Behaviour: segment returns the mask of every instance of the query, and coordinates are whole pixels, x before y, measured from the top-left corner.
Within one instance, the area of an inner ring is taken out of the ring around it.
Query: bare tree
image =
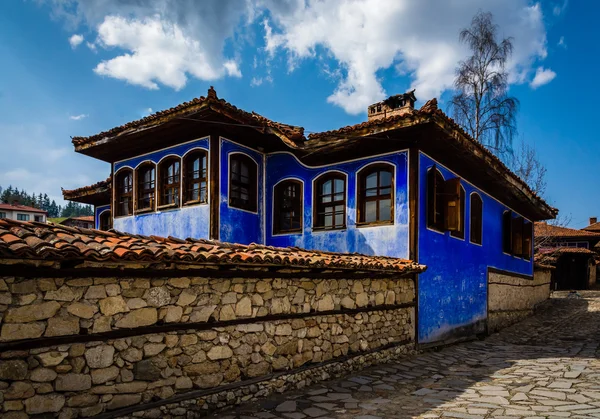
[[[498,26],[493,23],[493,17],[491,13],[478,12],[473,18],[470,27],[460,31],[460,41],[468,45],[473,54],[465,60],[460,61],[456,70],[455,88],[457,92],[450,102],[451,112],[456,121],[475,139],[487,147],[498,156],[505,159],[511,155],[512,140],[516,132],[516,114],[518,110],[519,102],[516,98],[508,96],[508,75],[505,66],[513,51],[512,37],[497,41]]]
[[[547,170],[538,158],[537,151],[534,147],[526,143],[522,137],[521,139],[518,148],[514,151],[512,165],[514,172],[538,195],[543,196],[547,186],[546,176]]]

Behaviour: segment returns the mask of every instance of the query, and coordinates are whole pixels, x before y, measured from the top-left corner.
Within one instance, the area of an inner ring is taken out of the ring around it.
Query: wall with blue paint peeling
[[[358,252],[366,254],[391,256],[404,258],[408,257],[408,152],[402,151],[381,156],[366,158],[344,163],[332,164],[325,167],[309,167],[302,164],[290,153],[276,153],[267,156],[266,195],[266,243],[275,246],[296,246],[309,249],[315,249],[339,252]],[[394,224],[385,226],[356,227],[356,186],[357,172],[373,162],[390,162],[395,168],[395,197]],[[341,171],[347,175],[347,199],[346,230],[312,231],[313,219],[313,181],[322,174],[332,170]],[[273,190],[276,183],[287,178],[300,179],[304,185],[303,232],[295,234],[273,235]]]
[[[200,204],[191,206],[125,217],[116,217],[113,221],[113,229],[133,234],[166,236],[172,236],[180,238],[209,238],[210,209],[208,204]],[[141,162],[151,161],[157,164],[165,157],[173,155],[182,157],[188,152],[194,149],[202,149],[209,151],[209,141],[207,137],[196,140],[115,163],[114,167],[115,173],[121,168],[126,167],[136,168]]]
[[[466,192],[465,207],[465,241],[450,236],[449,232],[441,233],[427,228],[427,171],[435,164],[446,180],[458,176],[424,154],[419,154],[419,218],[418,245],[419,263],[429,266],[427,271],[419,275],[418,286],[418,338],[420,343],[429,343],[454,337],[462,333],[467,334],[484,332],[487,310],[487,268],[492,267],[515,273],[533,275],[533,262],[505,254],[502,250],[502,213],[511,209],[464,181],[460,181]],[[469,197],[472,192],[478,192],[483,200],[483,226],[482,245],[470,244],[470,203]]]
[[[257,243],[264,243],[263,206],[263,178],[264,154],[224,138],[220,138],[220,183],[219,187],[220,195],[220,214],[219,219],[220,223],[219,238],[220,241],[244,244]],[[229,156],[235,153],[242,153],[247,155],[257,163],[258,167],[258,185],[257,192],[258,198],[257,213],[253,213],[229,206],[229,193],[228,189],[229,179]]]
[[[97,206],[95,208],[94,214],[95,228],[98,229],[100,228],[100,215],[105,211],[110,211],[111,207],[110,203],[109,205]]]

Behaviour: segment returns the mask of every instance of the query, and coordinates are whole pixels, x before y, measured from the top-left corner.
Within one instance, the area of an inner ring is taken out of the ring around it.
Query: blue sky
[[[214,84],[219,96],[248,111],[252,110],[277,121],[304,126],[308,132],[327,130],[364,121],[368,104],[415,87],[419,105],[437,95],[446,108],[456,64],[466,53],[456,34],[478,10],[492,11],[502,35],[514,37],[515,51],[510,67],[511,83],[510,93],[520,99],[519,138],[535,146],[548,171],[546,199],[570,219],[573,227],[585,227],[588,216],[600,216],[600,195],[595,193],[595,169],[600,146],[595,137],[595,100],[599,90],[594,69],[598,54],[598,44],[590,33],[600,8],[593,2],[504,0],[420,1],[401,0],[277,1],[108,0],[80,2],[76,0],[10,0],[0,4],[0,141],[5,152],[0,154],[0,185],[12,184],[32,192],[46,192],[58,201],[61,187],[69,189],[97,182],[109,174],[108,164],[74,153],[69,136],[90,135],[155,112],[205,94],[208,87]]]

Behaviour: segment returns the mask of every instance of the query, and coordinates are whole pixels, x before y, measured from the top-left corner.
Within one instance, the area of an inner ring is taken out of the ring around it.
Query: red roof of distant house
[[[94,222],[94,216],[78,216],[74,217],[70,217],[69,219],[83,221]]]
[[[591,231],[600,232],[600,222],[597,222],[583,228],[583,230],[587,231]]]
[[[118,232],[69,227],[61,225],[18,221],[4,219],[0,221],[0,258],[46,260],[50,261],[73,260],[96,262],[147,262],[203,265],[272,266],[299,268],[315,268],[335,270],[374,271],[401,274],[419,273],[427,268],[410,260],[388,257],[303,250],[299,248],[280,248],[255,244],[243,245],[196,239],[182,240],[170,237],[166,238],[151,236],[130,235]]]
[[[20,211],[27,212],[31,212],[47,214],[47,211],[32,207],[23,205],[19,205],[0,203],[0,210]]]
[[[595,232],[580,230],[557,226],[550,225],[544,222],[536,222],[534,226],[535,226],[535,237],[557,237],[568,238],[573,237],[587,239],[600,239],[600,229]]]

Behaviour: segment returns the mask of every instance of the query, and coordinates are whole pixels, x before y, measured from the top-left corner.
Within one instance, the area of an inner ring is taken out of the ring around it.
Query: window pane
[[[342,227],[344,224],[343,214],[337,213],[336,212],[335,219],[335,223],[336,227]]]
[[[365,213],[364,218],[365,222],[372,222],[377,221],[377,216],[376,212],[377,206],[377,201],[367,201],[365,207]]]
[[[332,181],[329,180],[329,181],[324,182],[322,186],[322,194],[324,195],[331,194],[332,192]]]
[[[377,187],[377,172],[376,172],[369,174],[366,178],[366,188],[368,189]]]
[[[344,194],[342,193],[338,193],[334,195],[334,201],[340,201],[344,200]]]
[[[391,186],[392,180],[392,176],[391,172],[387,171],[382,171],[378,173],[380,173],[379,186],[383,187],[387,186]]]
[[[389,199],[384,199],[379,201],[379,221],[391,221],[391,200]]]
[[[333,225],[333,219],[332,215],[325,215],[324,218],[324,226],[327,227],[331,228]]]
[[[344,191],[344,181],[340,179],[335,179],[335,190],[333,190],[337,193],[343,193]]]

